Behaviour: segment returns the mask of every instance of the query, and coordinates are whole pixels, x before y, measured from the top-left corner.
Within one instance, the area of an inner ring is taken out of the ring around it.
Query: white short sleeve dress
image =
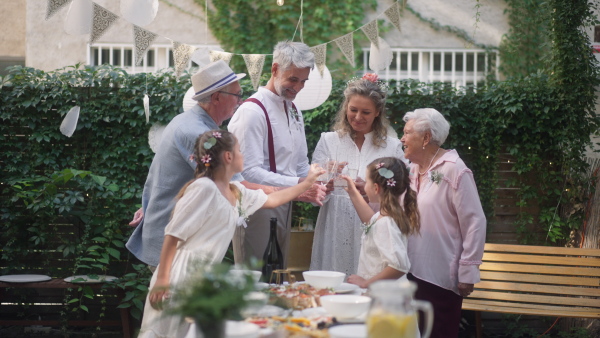
[[[171,287],[178,285],[190,274],[188,267],[192,261],[200,260],[216,263],[221,262],[226,253],[241,215],[248,216],[260,208],[267,201],[267,195],[261,190],[248,190],[238,182],[230,182],[241,191],[241,198],[234,206],[223,196],[214,182],[208,178],[199,178],[188,186],[185,193],[175,206],[173,217],[165,229],[165,235],[170,235],[180,239],[172,264],[170,283]],[[152,308],[147,297],[144,309],[141,331],[139,337],[185,337],[191,325],[178,316],[165,316],[163,311],[159,311]],[[150,289],[154,286],[157,277],[155,272],[151,280]]]

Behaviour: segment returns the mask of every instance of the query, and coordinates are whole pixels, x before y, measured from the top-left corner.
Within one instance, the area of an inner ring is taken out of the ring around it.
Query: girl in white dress
[[[312,163],[321,163],[323,167],[328,158],[342,164],[346,164],[346,169],[356,170],[356,184],[364,196],[365,171],[367,164],[377,158],[392,156],[404,159],[402,145],[389,125],[385,108],[387,90],[385,81],[378,81],[375,74],[369,73],[362,78],[350,81],[344,92],[344,100],[337,114],[333,131],[322,134],[313,154]],[[331,181],[328,185],[328,194],[320,211],[316,222],[311,261],[310,270],[325,270],[342,272],[349,275],[356,274],[360,250],[361,222],[346,192],[341,188],[333,189]]]
[[[365,191],[370,201],[380,203],[380,211],[376,212],[368,205],[356,187],[352,179],[347,176],[342,176],[348,183],[347,191],[360,219],[364,222],[357,276],[353,275],[348,277],[348,282],[357,285],[362,288],[367,288],[372,282],[383,279],[393,279],[404,278],[410,267],[407,251],[407,235],[419,233],[420,224],[415,192],[410,187],[409,173],[404,163],[396,157],[383,157],[375,160],[368,165],[366,178]]]
[[[170,222],[165,229],[165,236],[159,263],[150,283],[150,291],[146,300],[140,337],[186,337],[191,325],[178,316],[163,315],[163,300],[170,297],[169,290],[183,282],[189,274],[188,267],[194,261],[200,260],[204,262],[215,263],[221,262],[233,237],[236,225],[242,225],[244,218],[250,215],[260,208],[274,208],[290,201],[311,187],[323,170],[314,165],[310,169],[306,179],[298,185],[266,195],[262,190],[249,190],[238,182],[230,182],[234,174],[243,171],[243,156],[238,142],[233,134],[223,130],[212,130],[200,135],[196,143],[193,159],[197,162],[195,179],[182,188]]]

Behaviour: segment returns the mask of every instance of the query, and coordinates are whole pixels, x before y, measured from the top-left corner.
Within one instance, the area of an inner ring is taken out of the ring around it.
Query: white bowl
[[[332,271],[304,271],[303,276],[306,282],[312,286],[316,288],[335,288],[341,285],[345,278],[345,274],[340,272]]]
[[[369,309],[371,302],[371,298],[366,296],[354,295],[329,295],[320,297],[321,306],[330,314],[338,319],[349,318],[354,318],[365,314]]]
[[[248,274],[251,274],[253,279],[255,283],[258,283],[259,282],[262,275],[262,272],[260,271],[251,270],[235,269],[231,269],[230,272],[235,276],[240,276]]]
[[[260,327],[257,325],[252,323],[241,321],[226,321],[226,338],[259,338]]]
[[[366,325],[362,324],[350,324],[348,325],[340,325],[334,326],[328,329],[328,332],[331,338],[367,338],[367,330]]]

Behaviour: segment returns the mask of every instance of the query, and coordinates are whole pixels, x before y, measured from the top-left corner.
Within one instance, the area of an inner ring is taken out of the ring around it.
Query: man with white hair
[[[292,102],[307,80],[311,69],[314,65],[314,55],[305,43],[284,41],[277,44],[274,49],[271,78],[265,87],[260,87],[256,93],[238,108],[228,126],[228,130],[238,138],[244,158],[244,169],[242,173],[247,181],[259,184],[282,187],[295,185],[304,180],[309,168],[307,153],[307,146],[302,115]],[[278,224],[277,230],[278,240],[285,260],[287,256],[291,225],[291,203],[272,209],[260,210],[250,217],[246,228],[238,227],[233,240],[235,263],[247,263],[251,257],[262,258],[268,242],[270,218],[276,217]],[[325,189],[316,183],[312,190]]]

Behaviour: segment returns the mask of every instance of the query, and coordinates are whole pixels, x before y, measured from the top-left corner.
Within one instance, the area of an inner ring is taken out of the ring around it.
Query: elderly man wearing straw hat
[[[246,74],[235,74],[224,61],[220,60],[202,67],[191,79],[195,94],[192,98],[199,103],[176,117],[165,128],[159,147],[153,160],[144,186],[141,209],[136,212],[130,225],[136,228],[125,246],[137,257],[152,268],[158,265],[164,235],[164,231],[176,202],[175,198],[180,189],[194,177],[195,161],[190,159],[198,136],[208,130],[217,129],[225,120],[229,119],[242,100],[243,94],[239,82]],[[238,173],[233,179],[239,181],[249,189],[263,189],[267,194],[276,188],[245,182]],[[303,200],[319,203],[324,198],[324,194],[313,193],[303,195]]]

